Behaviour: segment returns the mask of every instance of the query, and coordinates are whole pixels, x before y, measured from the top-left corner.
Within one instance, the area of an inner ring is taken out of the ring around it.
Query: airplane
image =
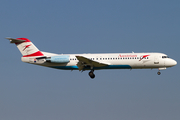
[[[90,70],[89,75],[91,79],[95,78],[94,70],[109,69],[158,69],[158,70],[157,74],[160,75],[161,74],[160,70],[164,70],[165,69],[176,65],[177,63],[176,61],[170,58],[165,54],[161,53],[133,53],[135,52],[129,53],[113,53],[93,54],[58,54],[40,51],[29,39],[25,38],[15,38],[17,39],[11,38],[5,38],[11,41],[9,42],[11,43],[15,43],[22,55],[21,60],[26,63],[28,63],[38,65],[52,68],[66,70],[77,70],[81,71]]]

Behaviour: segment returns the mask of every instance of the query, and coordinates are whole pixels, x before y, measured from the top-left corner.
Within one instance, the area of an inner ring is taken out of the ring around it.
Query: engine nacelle
[[[69,56],[65,55],[61,55],[59,56],[53,56],[49,58],[46,59],[47,62],[56,63],[67,63],[71,60],[69,60]]]

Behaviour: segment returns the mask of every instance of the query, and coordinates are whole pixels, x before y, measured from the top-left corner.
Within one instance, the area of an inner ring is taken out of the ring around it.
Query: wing
[[[108,63],[105,63],[94,61],[88,58],[81,56],[76,56],[76,57],[79,61],[77,65],[79,69],[79,71],[83,70],[85,66],[90,66],[93,70],[93,67],[101,67],[109,65]]]

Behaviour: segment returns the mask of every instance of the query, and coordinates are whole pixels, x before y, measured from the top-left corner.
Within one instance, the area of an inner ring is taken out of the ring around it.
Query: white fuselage
[[[69,62],[67,63],[48,63],[41,59],[40,61],[36,60],[35,59],[34,61],[35,57],[30,58],[22,57],[22,61],[30,63],[44,66],[49,67],[60,69],[69,70],[78,70],[78,66],[77,65],[79,61],[76,57],[77,56],[82,56],[87,58],[93,61],[97,61],[96,62],[108,64],[107,66],[99,67],[94,67],[92,66],[94,70],[99,69],[144,69],[151,68],[149,69],[158,68],[162,69],[164,68],[171,67],[177,64],[177,62],[176,61],[172,59],[167,57],[168,56],[162,53],[122,53],[96,54],[54,54],[43,52],[46,55],[50,57],[53,56],[68,55],[69,57]],[[85,69],[91,69],[88,65]],[[31,59],[33,60],[28,60]]]
[[[78,71],[90,70],[89,75],[92,79],[95,78],[94,70],[105,69],[150,69],[157,68],[160,70],[166,69],[167,67],[171,67],[176,65],[177,63],[176,61],[170,58],[166,55],[162,53],[122,53],[92,54],[57,54],[45,52],[40,51],[29,39],[25,38],[15,38],[17,39],[11,38],[6,38],[11,41],[9,42],[11,43],[15,43],[21,53],[23,57],[21,58],[23,62],[49,67],[58,69],[69,70],[80,70]],[[161,75],[160,71],[158,71],[158,75]]]

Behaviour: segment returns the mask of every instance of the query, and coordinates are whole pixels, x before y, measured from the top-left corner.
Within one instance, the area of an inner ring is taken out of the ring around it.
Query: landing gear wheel
[[[162,73],[159,71],[156,73],[159,75]]]
[[[91,71],[90,70],[89,75],[92,79],[95,78],[95,74]]]

